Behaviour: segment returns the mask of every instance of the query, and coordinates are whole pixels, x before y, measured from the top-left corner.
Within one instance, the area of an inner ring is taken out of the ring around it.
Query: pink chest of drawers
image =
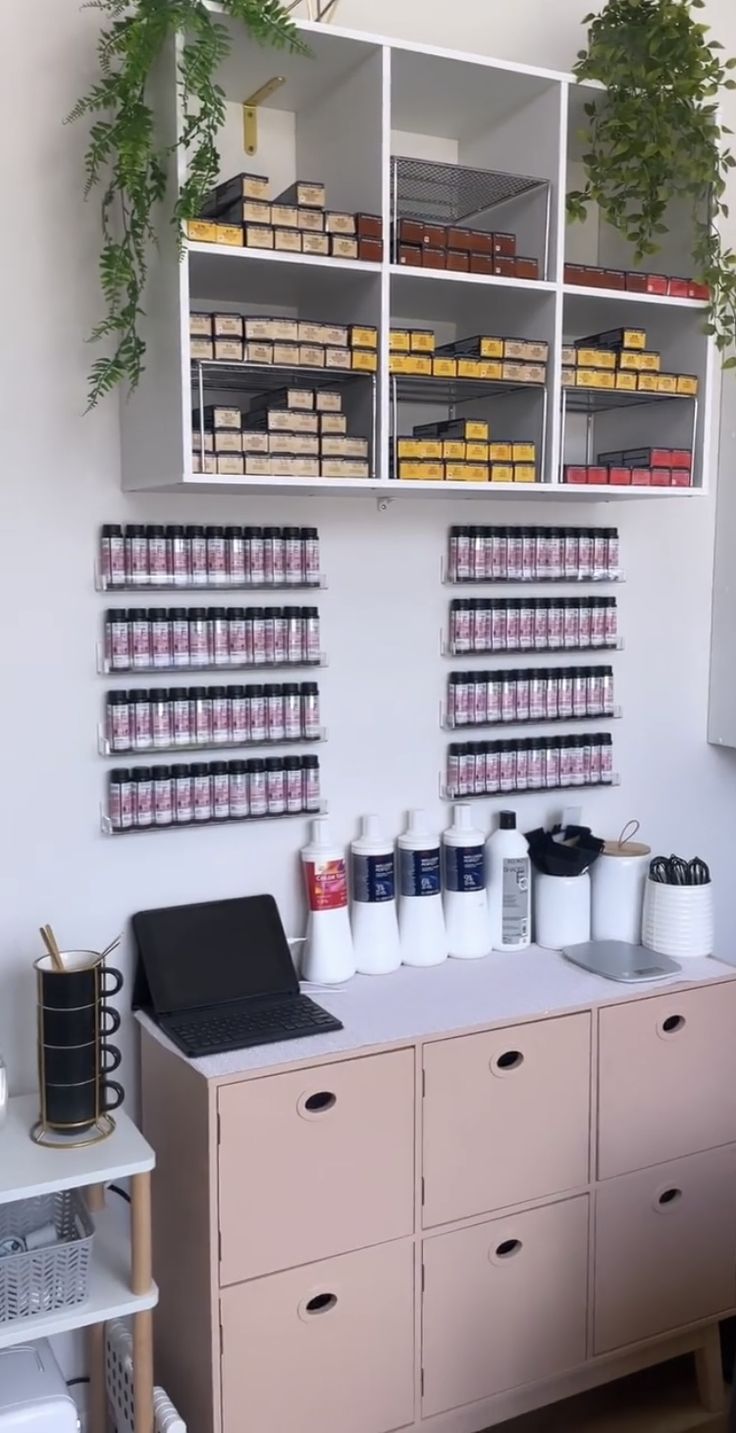
[[[143,1022],[143,1127],[159,1156],[154,1186],[156,1270],[161,1296],[157,1325],[157,1370],[196,1433],[379,1433],[423,1428],[440,1433],[476,1433],[508,1417],[679,1353],[694,1351],[705,1402],[718,1402],[717,1320],[736,1306],[736,972],[714,962],[697,963],[690,985],[633,990],[594,980],[545,952],[355,982],[333,1000],[346,1031],[314,1041],[188,1063]]]

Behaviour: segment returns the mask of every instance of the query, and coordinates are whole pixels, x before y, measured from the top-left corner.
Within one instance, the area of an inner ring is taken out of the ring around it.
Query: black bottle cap
[[[211,775],[222,775],[227,773],[227,762],[219,760],[210,763],[209,767]]]
[[[124,768],[117,768],[110,771],[109,778],[110,783],[121,784],[129,782],[131,778],[131,774],[130,769]]]
[[[156,621],[160,622],[168,620],[168,611],[164,608],[157,607],[147,609],[147,616],[149,621]]]
[[[128,524],[125,529],[125,538],[140,537],[144,536],[145,530],[143,525],[137,524]]]
[[[265,773],[265,762],[260,758],[250,758],[246,764],[247,768],[250,773]]]
[[[125,619],[129,622],[135,622],[148,621],[148,617],[146,609],[128,609],[125,615]],[[118,615],[122,616],[122,613]]]
[[[173,768],[174,779],[183,779],[191,777],[191,769],[189,764],[183,763]]]
[[[226,609],[226,617],[228,621],[245,620],[245,609],[241,607],[242,608],[230,608]]]
[[[287,683],[282,685],[281,690],[284,697],[299,695],[299,686],[295,683]]]
[[[300,539],[300,529],[296,527],[285,527],[283,530],[283,536],[284,540],[291,539]]]
[[[282,771],[284,768],[283,758],[270,758],[266,760],[266,770],[270,772],[277,771]]]
[[[122,526],[118,524],[103,524],[101,531],[102,537],[107,537],[122,536]]]
[[[166,610],[169,621],[185,621],[189,619],[190,614],[187,609],[179,607],[173,607]]]
[[[206,609],[202,607],[187,608],[187,618],[190,622],[195,621],[201,621],[205,620],[206,613]]]
[[[220,526],[207,526],[205,529],[205,535],[208,539],[224,537],[225,529]]]
[[[208,612],[209,619],[213,621],[218,620],[225,620],[225,607],[211,607]]]
[[[228,762],[227,766],[228,772],[232,775],[236,775],[245,774],[247,768],[244,760],[236,759]]]
[[[248,687],[248,694],[251,700],[258,698],[263,698],[264,694],[264,686],[260,684],[255,684]]]
[[[169,765],[163,765],[154,768],[153,775],[154,782],[171,779],[172,769]]]
[[[188,525],[185,529],[186,536],[190,539],[194,537],[204,537],[204,527],[200,525]]]
[[[151,779],[151,768],[146,766],[141,767],[136,767],[132,769],[132,779],[136,781],[145,781]]]
[[[229,700],[242,699],[245,697],[246,690],[244,685],[233,685],[228,690]]]
[[[171,697],[171,693],[169,689],[163,688],[156,688],[151,693],[151,700],[154,704],[164,702],[168,703]]]
[[[145,689],[139,689],[128,692],[129,700],[135,703],[148,703],[150,700],[150,692]]]
[[[207,689],[203,686],[197,686],[188,688],[188,693],[189,699],[193,701],[206,699],[209,694]]]
[[[164,527],[161,525],[147,525],[145,529],[145,534],[147,538],[156,537],[162,537],[164,534]]]
[[[306,755],[301,758],[301,764],[303,768],[309,767],[310,768],[319,768],[319,758],[315,755]]]
[[[175,524],[173,525],[167,525],[165,531],[166,537],[171,539],[176,538],[183,537],[185,530],[183,526]]]
[[[280,539],[282,536],[282,532],[281,528],[273,526],[268,526],[263,528],[263,535],[264,539]]]
[[[221,685],[219,686],[213,686],[208,689],[208,694],[211,699],[224,699],[226,695],[226,687]]]
[[[300,691],[302,695],[314,695],[318,693],[319,688],[317,682],[306,682],[301,684]],[[460,674],[452,674],[454,676]]]
[[[209,775],[209,767],[207,763],[199,762],[191,763],[191,773],[192,777]]]
[[[242,538],[243,534],[243,529],[239,526],[225,526],[224,533],[225,537],[231,539],[237,538],[238,539]]]
[[[129,700],[129,694],[123,691],[117,692],[108,692],[107,697],[107,706],[127,704]]]
[[[189,699],[189,693],[187,689],[188,688],[180,687],[169,688],[169,697],[171,701],[181,701]]]

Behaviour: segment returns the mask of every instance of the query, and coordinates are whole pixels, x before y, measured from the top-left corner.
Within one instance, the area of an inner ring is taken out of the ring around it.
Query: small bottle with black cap
[[[491,942],[494,952],[519,951],[529,947],[531,939],[531,871],[527,839],[518,831],[516,813],[507,809],[500,812],[498,827],[487,840],[487,887]]]

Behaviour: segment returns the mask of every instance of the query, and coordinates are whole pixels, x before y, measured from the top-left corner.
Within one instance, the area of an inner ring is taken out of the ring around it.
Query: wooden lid
[[[604,844],[603,854],[608,856],[633,857],[642,857],[651,855],[651,848],[643,843],[635,842],[628,842],[620,843],[617,841],[606,841]]]

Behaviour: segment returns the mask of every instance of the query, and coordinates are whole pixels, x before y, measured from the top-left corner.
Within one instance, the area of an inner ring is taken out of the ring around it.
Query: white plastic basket
[[[59,1242],[27,1252],[7,1254],[0,1258],[0,1326],[22,1320],[32,1322],[34,1317],[78,1305],[87,1298],[89,1265],[94,1236],[94,1228],[85,1204],[78,1190],[67,1190],[0,1205],[0,1242],[14,1236],[23,1238],[46,1225],[53,1225]]]
[[[116,1319],[106,1325],[106,1380],[108,1401],[116,1433],[135,1433],[133,1386],[132,1338],[125,1323]],[[154,1421],[155,1433],[187,1433],[186,1426],[162,1388],[154,1388]]]

